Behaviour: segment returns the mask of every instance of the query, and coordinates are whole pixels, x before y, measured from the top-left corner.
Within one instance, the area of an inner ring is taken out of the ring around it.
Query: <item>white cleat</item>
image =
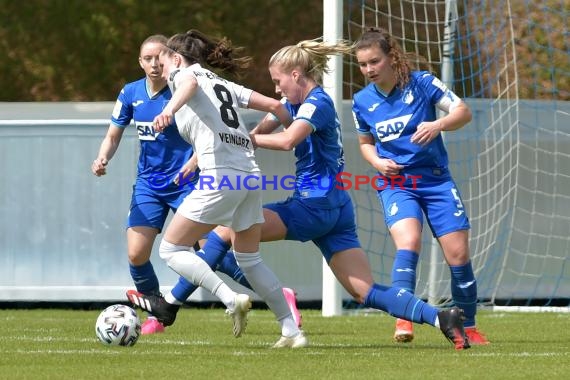
[[[226,313],[231,316],[233,323],[233,333],[236,338],[240,337],[245,330],[247,325],[247,315],[250,310],[252,306],[252,301],[248,294],[237,294],[235,297],[235,306],[233,311],[227,310]]]
[[[271,348],[303,348],[308,346],[309,344],[308,340],[302,330],[298,334],[292,337],[288,337],[282,336]]]

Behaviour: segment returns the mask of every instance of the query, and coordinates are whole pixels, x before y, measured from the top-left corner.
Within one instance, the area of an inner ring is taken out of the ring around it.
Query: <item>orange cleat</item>
[[[401,343],[407,343],[411,342],[414,338],[413,329],[413,323],[409,321],[402,319],[397,318],[396,323],[396,329],[394,335],[394,341]]]
[[[479,331],[478,331],[476,327],[466,327],[465,329],[465,333],[468,339],[470,344],[475,345],[486,345],[490,344],[490,341],[486,338],[484,334]]]

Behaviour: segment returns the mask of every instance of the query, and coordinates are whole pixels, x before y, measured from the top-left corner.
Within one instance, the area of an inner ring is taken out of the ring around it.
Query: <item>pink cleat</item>
[[[154,317],[148,317],[146,321],[141,325],[141,334],[144,335],[149,335],[158,333],[162,333],[165,331],[165,327]]]
[[[297,307],[297,304],[296,293],[293,289],[289,288],[283,288],[283,294],[292,314],[294,320],[299,328],[302,326],[302,316]]]

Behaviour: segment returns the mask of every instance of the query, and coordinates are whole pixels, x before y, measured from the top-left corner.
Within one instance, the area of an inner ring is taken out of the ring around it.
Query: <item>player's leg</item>
[[[225,240],[220,237],[212,231],[208,234],[209,240],[202,239],[194,245],[194,252],[201,258],[215,271],[219,269],[222,273],[226,273],[237,282],[246,287],[250,287],[236,263],[232,252],[228,252],[230,237],[229,231]],[[169,293],[165,294],[165,299],[169,304],[176,305],[182,305],[198,287],[181,276],[177,282]],[[171,193],[166,200],[174,213],[178,208],[186,196],[192,192],[183,187],[180,191]]]
[[[416,271],[421,249],[421,239],[423,216],[422,210],[418,201],[418,191],[412,192],[406,189],[397,188],[378,191],[378,197],[384,209],[384,217],[395,245],[396,251],[392,268],[392,286],[404,289],[414,294],[416,285]],[[414,339],[413,322],[398,318],[396,322],[396,327],[393,337],[396,342],[405,343],[410,342]]]
[[[192,245],[205,233],[212,229],[214,225],[200,223],[189,219],[176,213],[167,229],[160,245],[160,255],[166,262],[169,267],[192,283],[207,289],[214,295],[220,299],[231,313],[239,316],[239,321],[232,315],[234,322],[234,335],[239,338],[246,327],[245,323],[240,322],[247,320],[245,316],[251,307],[251,301],[249,296],[232,291],[212,270],[207,263],[196,255]],[[134,304],[154,313],[159,320],[166,326],[173,324],[179,307],[168,303],[161,297],[145,296],[131,292],[127,296]]]
[[[341,284],[357,301],[365,306],[385,311],[394,316],[418,323],[427,323],[440,329],[447,339],[454,343],[456,349],[469,348],[469,343],[465,335],[462,318],[464,318],[461,309],[455,307],[447,310],[440,310],[417,298],[412,294],[403,289],[385,286],[373,282],[371,271],[367,257],[361,248],[355,248],[333,254],[329,262],[329,266]]]
[[[232,226],[235,232],[232,240],[235,257],[239,265],[253,289],[264,301],[273,312],[281,327],[281,338],[273,347],[280,348],[285,347],[298,348],[307,346],[308,342],[295,321],[284,296],[281,283],[275,274],[263,261],[259,249],[264,214],[261,205],[261,191],[250,191],[236,210]]]
[[[337,222],[327,235],[313,240],[320,250],[336,277],[346,290],[360,303],[370,307],[385,311],[394,316],[419,323],[427,323],[439,327],[446,337],[452,341],[457,349],[468,348],[469,345],[464,336],[462,314],[458,308],[449,310],[439,310],[417,298],[409,292],[403,289],[381,285],[374,282],[368,258],[362,249],[356,233],[356,227],[352,202],[348,202],[340,210],[337,216]]]
[[[396,252],[392,269],[392,286],[404,289],[413,294],[415,293],[416,279],[416,271],[419,258],[422,225],[417,218],[406,218],[400,220],[392,225],[390,232],[396,247]],[[410,342],[414,339],[413,327],[413,323],[403,319],[397,319],[394,335],[394,341],[402,343]]]
[[[204,287],[223,302],[231,313],[242,315],[244,319],[251,306],[251,301],[248,295],[238,294],[229,288],[209,266],[206,262],[197,256],[194,251],[193,245],[218,224],[227,224],[231,223],[235,210],[246,192],[213,189],[211,190],[196,190],[186,196],[164,233],[160,248],[160,255],[166,262],[170,268],[193,284]],[[176,314],[172,312],[172,307],[163,298],[150,300],[138,299],[131,294],[128,299],[142,307],[146,306],[146,300],[166,313],[156,317],[166,325],[173,324]],[[246,324],[237,325],[234,317],[234,335],[239,338]]]
[[[489,344],[488,338],[476,328],[477,294],[477,283],[469,256],[468,241],[468,230],[461,230],[444,235],[438,239],[450,268],[451,280],[451,294],[455,305],[463,309],[465,313],[465,331],[472,344],[479,345],[484,345]]]
[[[140,293],[148,295],[156,295],[160,294],[159,282],[150,259],[153,245],[156,237],[162,228],[168,213],[168,207],[157,193],[137,180],[133,192],[127,222],[127,247],[130,273],[136,288]],[[150,314],[148,319],[141,325],[142,334],[150,334],[164,331],[164,327]]]
[[[202,250],[205,256],[211,257],[219,255],[225,252],[225,254],[218,266],[217,270],[228,275],[237,282],[246,287],[253,289],[239,266],[232,251],[227,251],[231,245],[231,240],[232,232],[230,228],[222,226],[218,226],[208,234],[208,239]],[[280,217],[278,213],[269,208],[264,207],[263,211],[264,221],[261,228],[261,241],[270,241],[283,240],[287,234],[287,229]],[[296,294],[293,289],[284,287],[282,290],[290,310],[298,327],[302,326],[302,316],[297,306]],[[284,208],[285,201],[276,204]]]
[[[477,284],[470,259],[469,244],[469,233],[470,225],[460,195],[454,182],[450,177],[446,177],[431,186],[429,193],[424,194],[426,214],[426,218],[442,249],[445,259],[449,266],[451,277],[451,294],[455,305],[463,309],[466,317],[465,324],[466,332],[472,344],[486,344],[490,342],[476,329],[477,293]]]
[[[153,245],[156,237],[158,233],[158,229],[151,227],[142,227],[131,227],[127,229],[127,243],[129,266],[130,273],[136,288],[138,292],[148,295],[158,295],[160,292],[159,282],[150,259]],[[141,333],[144,335],[163,332],[164,328],[151,313],[141,326]]]

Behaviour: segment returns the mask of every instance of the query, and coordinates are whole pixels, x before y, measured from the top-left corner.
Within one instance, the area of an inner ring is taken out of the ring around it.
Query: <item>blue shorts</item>
[[[416,218],[423,225],[424,214],[434,237],[438,238],[449,233],[470,228],[468,217],[458,189],[447,168],[420,168],[420,169],[406,170],[402,171],[401,175],[406,176],[406,180],[401,187],[399,183],[377,191],[380,202],[383,207],[385,222],[389,228],[398,221],[407,218]]]
[[[126,227],[151,227],[156,228],[161,232],[169,212],[171,210],[175,212],[187,194],[191,193],[191,187],[187,186],[181,187],[172,183],[166,188],[159,190],[153,189],[145,183],[148,181],[141,180],[137,180],[133,188],[129,213],[127,219]]]
[[[321,209],[309,207],[301,200],[297,198],[289,198],[285,201],[263,205],[264,207],[277,213],[287,228],[287,232],[285,240],[291,240],[303,242],[311,240],[320,250],[324,258],[328,263],[334,254],[341,251],[353,248],[359,248],[360,244],[357,236],[354,210],[352,201],[347,202],[342,207],[331,209]]]

